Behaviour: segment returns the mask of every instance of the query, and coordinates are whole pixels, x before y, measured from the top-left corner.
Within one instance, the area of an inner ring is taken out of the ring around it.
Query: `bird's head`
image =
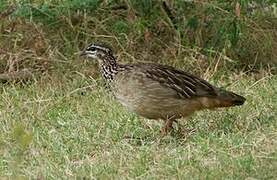
[[[92,43],[84,49],[80,55],[83,56],[94,59],[101,59],[107,56],[112,56],[112,50],[108,47],[104,45],[96,43]]]

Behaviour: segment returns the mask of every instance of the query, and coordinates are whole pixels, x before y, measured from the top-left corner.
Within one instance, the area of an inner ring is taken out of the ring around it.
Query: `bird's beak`
[[[80,55],[81,56],[86,56],[87,54],[85,50],[81,52]]]

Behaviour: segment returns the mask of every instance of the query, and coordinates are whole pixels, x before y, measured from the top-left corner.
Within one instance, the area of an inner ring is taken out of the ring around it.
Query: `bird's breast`
[[[177,118],[188,115],[196,109],[199,104],[197,101],[194,102],[191,100],[180,99],[176,92],[172,89],[167,87],[162,86],[159,82],[149,79],[140,74],[136,73],[122,76],[120,74],[115,78],[112,86],[112,90],[117,100],[124,106],[128,109],[144,117],[151,119],[165,119],[173,116]]]

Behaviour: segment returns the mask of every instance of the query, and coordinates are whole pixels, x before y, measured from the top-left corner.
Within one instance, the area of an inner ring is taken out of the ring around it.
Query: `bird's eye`
[[[96,51],[96,48],[95,47],[91,47],[87,50],[92,51]]]

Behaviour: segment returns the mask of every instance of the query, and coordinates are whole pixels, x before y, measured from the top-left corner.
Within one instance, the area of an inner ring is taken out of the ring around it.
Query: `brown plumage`
[[[81,54],[88,57],[97,59],[100,65],[100,70],[103,77],[106,80],[114,95],[121,104],[137,114],[150,119],[162,119],[166,122],[162,132],[166,133],[171,129],[173,121],[179,118],[187,116],[196,111],[204,109],[211,109],[221,107],[228,107],[244,104],[245,98],[234,93],[213,86],[206,81],[193,75],[169,66],[150,63],[122,64],[118,64],[112,53],[111,49],[99,44],[90,44]]]

